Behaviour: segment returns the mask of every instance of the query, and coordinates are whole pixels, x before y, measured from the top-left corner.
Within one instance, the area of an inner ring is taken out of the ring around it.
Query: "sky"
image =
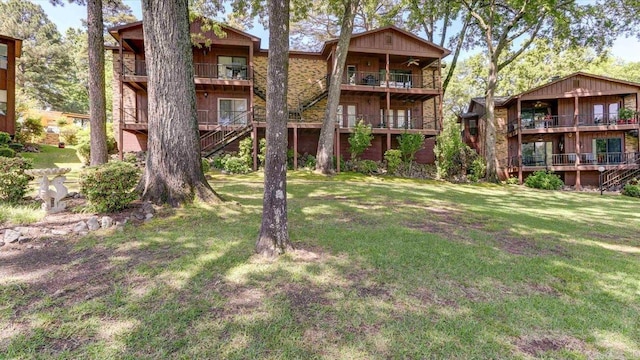
[[[51,21],[57,25],[59,32],[64,33],[70,27],[81,27],[81,19],[86,18],[86,7],[68,3],[63,6],[52,6],[48,0],[36,0],[35,2],[41,5],[49,17]],[[626,61],[640,61],[640,42],[635,38],[618,38],[611,49],[613,55]],[[268,46],[268,36],[267,32],[259,23],[247,32],[261,38],[262,47]],[[124,0],[125,3],[131,7],[134,14],[138,19],[142,19],[141,3],[140,0]]]

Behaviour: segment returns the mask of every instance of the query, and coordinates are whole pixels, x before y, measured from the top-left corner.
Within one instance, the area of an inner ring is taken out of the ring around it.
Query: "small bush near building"
[[[510,176],[505,182],[506,184],[511,185],[517,185],[519,184],[519,180],[518,178],[514,176]]]
[[[247,173],[251,171],[251,167],[247,162],[245,158],[235,155],[227,153],[227,154],[217,156],[213,158],[212,163],[213,167],[217,169],[222,170],[227,173],[232,174],[243,174]]]
[[[437,169],[437,176],[442,179],[452,180],[458,179],[467,175],[467,171],[472,165],[474,160],[478,157],[477,153],[462,141],[459,125],[452,121],[447,121],[442,132],[436,138],[436,144],[434,151]]]
[[[621,193],[626,196],[640,198],[640,180],[634,178],[625,185]]]
[[[559,176],[551,172],[541,171],[537,171],[525,179],[525,186],[532,188],[547,190],[557,190],[561,189],[564,185],[563,181],[561,180]]]
[[[211,170],[211,165],[208,159],[204,158],[201,159],[202,167],[202,171],[205,173]]]
[[[32,168],[32,164],[30,160],[21,158],[20,157],[16,158],[0,157],[0,201],[11,203],[16,203],[22,200],[28,189],[28,184],[32,177],[24,173],[24,171]]]
[[[384,156],[385,162],[386,160],[387,172],[390,174],[395,174],[399,167],[402,163],[402,154],[401,150],[395,149],[390,149],[384,152]]]
[[[44,134],[44,128],[41,122],[41,118],[33,118],[29,117],[22,122],[18,122],[16,125],[15,141],[24,144],[29,142],[32,143],[38,143]]]
[[[15,157],[15,151],[8,147],[0,147],[0,157],[12,158]]]
[[[371,125],[366,125],[361,119],[356,125],[352,134],[349,136],[348,141],[350,145],[351,157],[352,160],[356,160],[365,150],[371,146],[371,143],[374,137],[372,134],[372,129]]]
[[[11,142],[11,138],[9,134],[5,132],[0,132],[0,147],[7,146]]]
[[[401,150],[402,157],[405,162],[409,163],[413,161],[417,152],[424,147],[425,136],[421,134],[408,133],[404,133],[398,137],[398,143],[400,152]]]
[[[370,160],[353,160],[347,162],[346,167],[348,170],[368,175],[376,174],[379,170],[379,165],[376,161]]]
[[[486,169],[486,163],[483,158],[479,157],[478,157],[471,162],[470,173],[467,178],[471,181],[476,182],[485,177]]]
[[[140,172],[138,168],[131,164],[126,162],[115,161],[102,165],[88,168],[80,175],[80,182],[81,192],[86,196],[92,210],[99,212],[113,212],[121,210],[127,207],[137,196],[134,189],[139,180]]]

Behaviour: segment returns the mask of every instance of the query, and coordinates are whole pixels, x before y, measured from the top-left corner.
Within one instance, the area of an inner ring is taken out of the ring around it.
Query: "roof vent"
[[[557,75],[554,76],[553,75],[550,79],[550,82],[554,82],[560,80],[561,77]]]

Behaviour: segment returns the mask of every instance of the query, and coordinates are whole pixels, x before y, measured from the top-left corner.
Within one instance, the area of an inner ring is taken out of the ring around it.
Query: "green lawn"
[[[262,186],[260,175],[232,176],[216,175],[211,183],[230,202],[217,206],[197,206],[173,212],[137,228],[128,227],[124,233],[102,234],[0,260],[0,358],[189,359],[287,359],[565,358],[569,359],[640,358],[640,202],[632,198],[585,193],[537,191],[515,186],[470,185],[345,175],[327,179],[308,173],[291,173],[288,187],[290,236],[299,251],[272,262],[255,256],[252,251],[260,225]]]
[[[46,145],[39,145],[40,149],[40,153],[31,153],[25,152],[20,154],[25,158],[32,159],[34,168],[70,168],[74,170],[78,170],[82,167],[82,163],[74,147],[68,147],[61,149],[56,146]]]

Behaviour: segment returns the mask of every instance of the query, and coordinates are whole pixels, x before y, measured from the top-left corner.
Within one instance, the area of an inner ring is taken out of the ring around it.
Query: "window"
[[[476,136],[478,132],[477,121],[476,119],[470,119],[469,122],[469,134],[473,136]]]
[[[618,103],[612,103],[608,105],[609,115],[609,121],[610,123],[614,123],[617,122],[618,119],[619,105]]]
[[[336,123],[339,124],[340,127],[343,127],[343,105],[338,105],[338,107],[336,115]]]
[[[8,46],[5,44],[0,44],[0,69],[7,69],[8,65]]]
[[[536,142],[532,143],[522,143],[522,152],[523,164],[526,166],[544,166],[551,163],[552,158],[553,146],[552,142]]]
[[[0,90],[0,116],[6,115],[7,111],[7,91],[5,90]]]
[[[246,57],[219,56],[218,57],[218,78],[227,79],[247,79],[247,61]]]
[[[240,124],[247,125],[247,99],[219,99],[218,113],[219,125],[236,125]]]
[[[604,118],[604,105],[600,104],[595,104],[594,107],[594,122],[596,125],[602,123]]]
[[[351,85],[355,85],[357,80],[356,79],[357,75],[356,74],[356,66],[354,65],[347,65],[347,75],[348,83]]]
[[[600,139],[593,139],[593,148],[594,156],[598,161],[598,163],[618,163],[622,162],[622,138],[602,138]]]

